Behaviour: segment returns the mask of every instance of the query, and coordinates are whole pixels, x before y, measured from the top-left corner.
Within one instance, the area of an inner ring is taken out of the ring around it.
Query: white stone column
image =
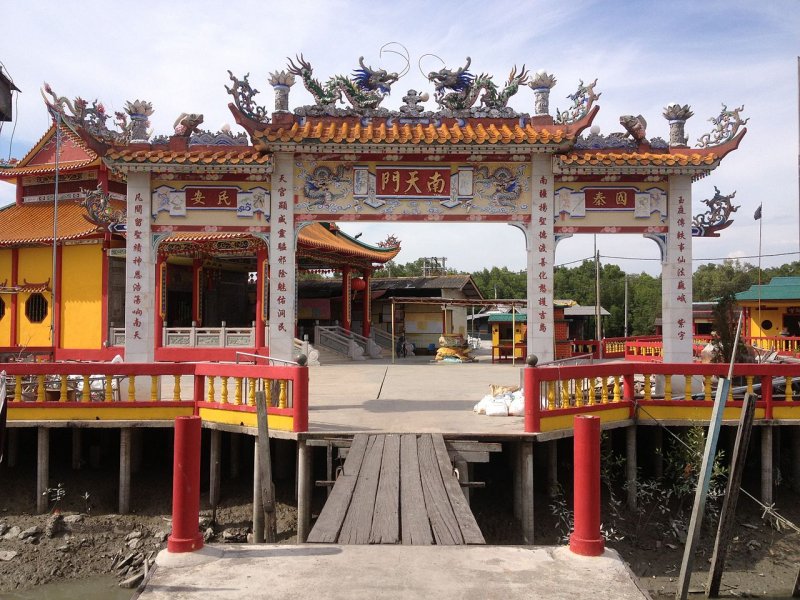
[[[669,177],[668,200],[668,230],[664,259],[662,263],[662,307],[664,363],[692,363],[692,241],[691,226],[692,216],[691,175],[674,175]]]
[[[269,285],[269,353],[271,357],[287,360],[293,360],[293,346],[296,318],[296,267],[296,238],[294,222],[294,161],[292,153],[278,153],[274,155],[275,168],[272,176],[269,257],[270,276]]]
[[[155,293],[156,288],[155,255],[152,244],[151,225],[151,182],[149,173],[128,173],[127,184],[126,282],[125,357],[126,362],[153,362],[155,345],[155,315],[157,308]]]
[[[527,269],[528,323],[527,338],[528,354],[535,354],[541,363],[555,359],[554,346],[554,311],[553,307],[554,263],[555,241],[553,215],[554,208],[552,160],[550,154],[538,154],[533,156],[531,167],[531,222],[526,231]]]

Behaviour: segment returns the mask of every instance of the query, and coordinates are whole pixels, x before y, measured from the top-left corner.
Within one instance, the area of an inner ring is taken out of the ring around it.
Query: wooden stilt
[[[254,449],[253,490],[252,525],[252,539],[253,543],[264,543],[264,512],[263,501],[261,491],[261,481],[259,463],[259,445],[257,439],[254,442]]]
[[[516,443],[516,450],[513,454],[514,460],[514,467],[513,471],[514,475],[513,480],[513,510],[514,516],[517,520],[522,521],[522,450],[522,442]]]
[[[128,427],[120,428],[119,463],[119,487],[118,510],[119,514],[128,514],[130,510],[131,457],[131,445],[132,429]]]
[[[458,472],[458,478],[460,483],[465,483],[470,481],[469,474],[469,463],[463,460],[455,460],[454,465]],[[471,489],[468,487],[462,487],[461,489],[465,497],[468,506],[470,503]]]
[[[230,438],[230,477],[234,480],[239,478],[240,470],[240,456],[241,434],[232,432],[229,434]]]
[[[761,501],[765,504],[770,505],[774,502],[773,493],[773,429],[772,425],[765,425],[761,427]]]
[[[627,505],[630,510],[635,510],[637,506],[637,488],[638,484],[637,479],[637,426],[634,424],[626,428],[626,477],[627,499]]]
[[[302,440],[298,440],[297,478],[298,508],[297,542],[302,543],[306,542],[310,530],[312,489],[311,456],[312,449]]]
[[[80,470],[82,466],[82,428],[74,427],[71,432],[72,436],[72,470]]]
[[[792,428],[795,432],[791,437],[791,448],[792,480],[795,491],[800,491],[800,427],[794,427]],[[11,440],[9,437],[9,466],[11,466],[10,462],[11,450]],[[14,432],[13,428],[10,432]]]
[[[8,444],[7,451],[7,464],[8,468],[15,468],[17,464],[18,459],[19,429],[15,428],[8,428],[7,433]]]
[[[533,459],[534,455],[533,446],[533,442],[521,442],[521,471],[520,476],[522,488],[522,504],[521,508],[522,512],[522,516],[523,536],[526,544],[534,544],[534,488]]]
[[[218,505],[220,496],[221,460],[221,442],[222,432],[218,430],[211,430],[210,435],[210,465],[209,488],[209,501],[211,508],[215,511]]]
[[[652,436],[654,447],[653,457],[654,461],[653,465],[654,475],[657,479],[663,477],[664,452],[663,441],[663,430],[661,426],[651,427],[652,431]]]
[[[41,514],[47,512],[48,506],[48,500],[47,493],[49,478],[49,429],[44,427],[37,427],[37,485],[36,489],[37,497],[36,504],[37,508],[37,512]]]
[[[558,440],[553,440],[547,443],[548,455],[547,482],[548,495],[552,499],[559,493],[558,472]]]

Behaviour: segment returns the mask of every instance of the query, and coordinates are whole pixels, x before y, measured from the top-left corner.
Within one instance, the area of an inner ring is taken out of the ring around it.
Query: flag
[[[760,204],[758,208],[756,210],[754,214],[754,220],[758,220],[761,219],[762,215],[762,205]]]

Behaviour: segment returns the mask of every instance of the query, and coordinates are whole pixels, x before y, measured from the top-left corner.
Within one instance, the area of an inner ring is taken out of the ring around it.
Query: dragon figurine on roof
[[[495,84],[491,76],[484,73],[476,76],[468,71],[471,64],[471,58],[467,56],[465,66],[454,70],[448,69],[446,66],[439,70],[428,73],[427,79],[434,84],[436,101],[443,110],[460,111],[471,109],[480,96],[482,109],[501,111],[507,108],[507,104],[510,97],[516,94],[520,86],[525,84],[528,78],[528,72],[524,65],[519,72],[513,68],[502,90]]]
[[[342,75],[336,75],[330,78],[323,84],[317,79],[313,77],[313,69],[310,63],[305,60],[302,54],[296,58],[298,65],[289,58],[288,71],[301,78],[305,87],[312,95],[317,106],[330,109],[335,108],[336,103],[346,99],[354,111],[371,111],[377,109],[386,96],[390,93],[392,84],[398,81],[405,73],[390,73],[383,69],[374,69],[364,63],[364,58],[360,56],[359,61],[360,68],[356,69],[350,78]]]

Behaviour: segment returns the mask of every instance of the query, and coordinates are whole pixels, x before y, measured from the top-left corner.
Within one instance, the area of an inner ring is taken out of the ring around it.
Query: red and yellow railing
[[[9,421],[146,421],[172,420],[179,416],[199,414],[207,421],[256,427],[255,393],[260,389],[266,392],[270,428],[299,432],[308,430],[308,368],[303,366],[267,366],[220,364],[159,363],[145,364],[106,363],[14,363],[0,364],[0,368],[6,372],[6,393]],[[187,386],[184,377],[194,382]]]
[[[640,362],[616,362],[582,366],[548,367],[526,367],[524,371],[525,411],[525,432],[536,433],[570,428],[575,414],[596,414],[604,422],[624,421],[636,417],[640,420],[653,420],[691,423],[708,420],[712,410],[717,378],[727,375],[727,364],[671,364]],[[722,419],[738,419],[745,390],[757,394],[756,419],[788,419],[800,421],[800,394],[793,392],[792,383],[800,380],[800,365],[772,364],[737,364],[734,370],[735,379],[742,385],[733,385]]]

